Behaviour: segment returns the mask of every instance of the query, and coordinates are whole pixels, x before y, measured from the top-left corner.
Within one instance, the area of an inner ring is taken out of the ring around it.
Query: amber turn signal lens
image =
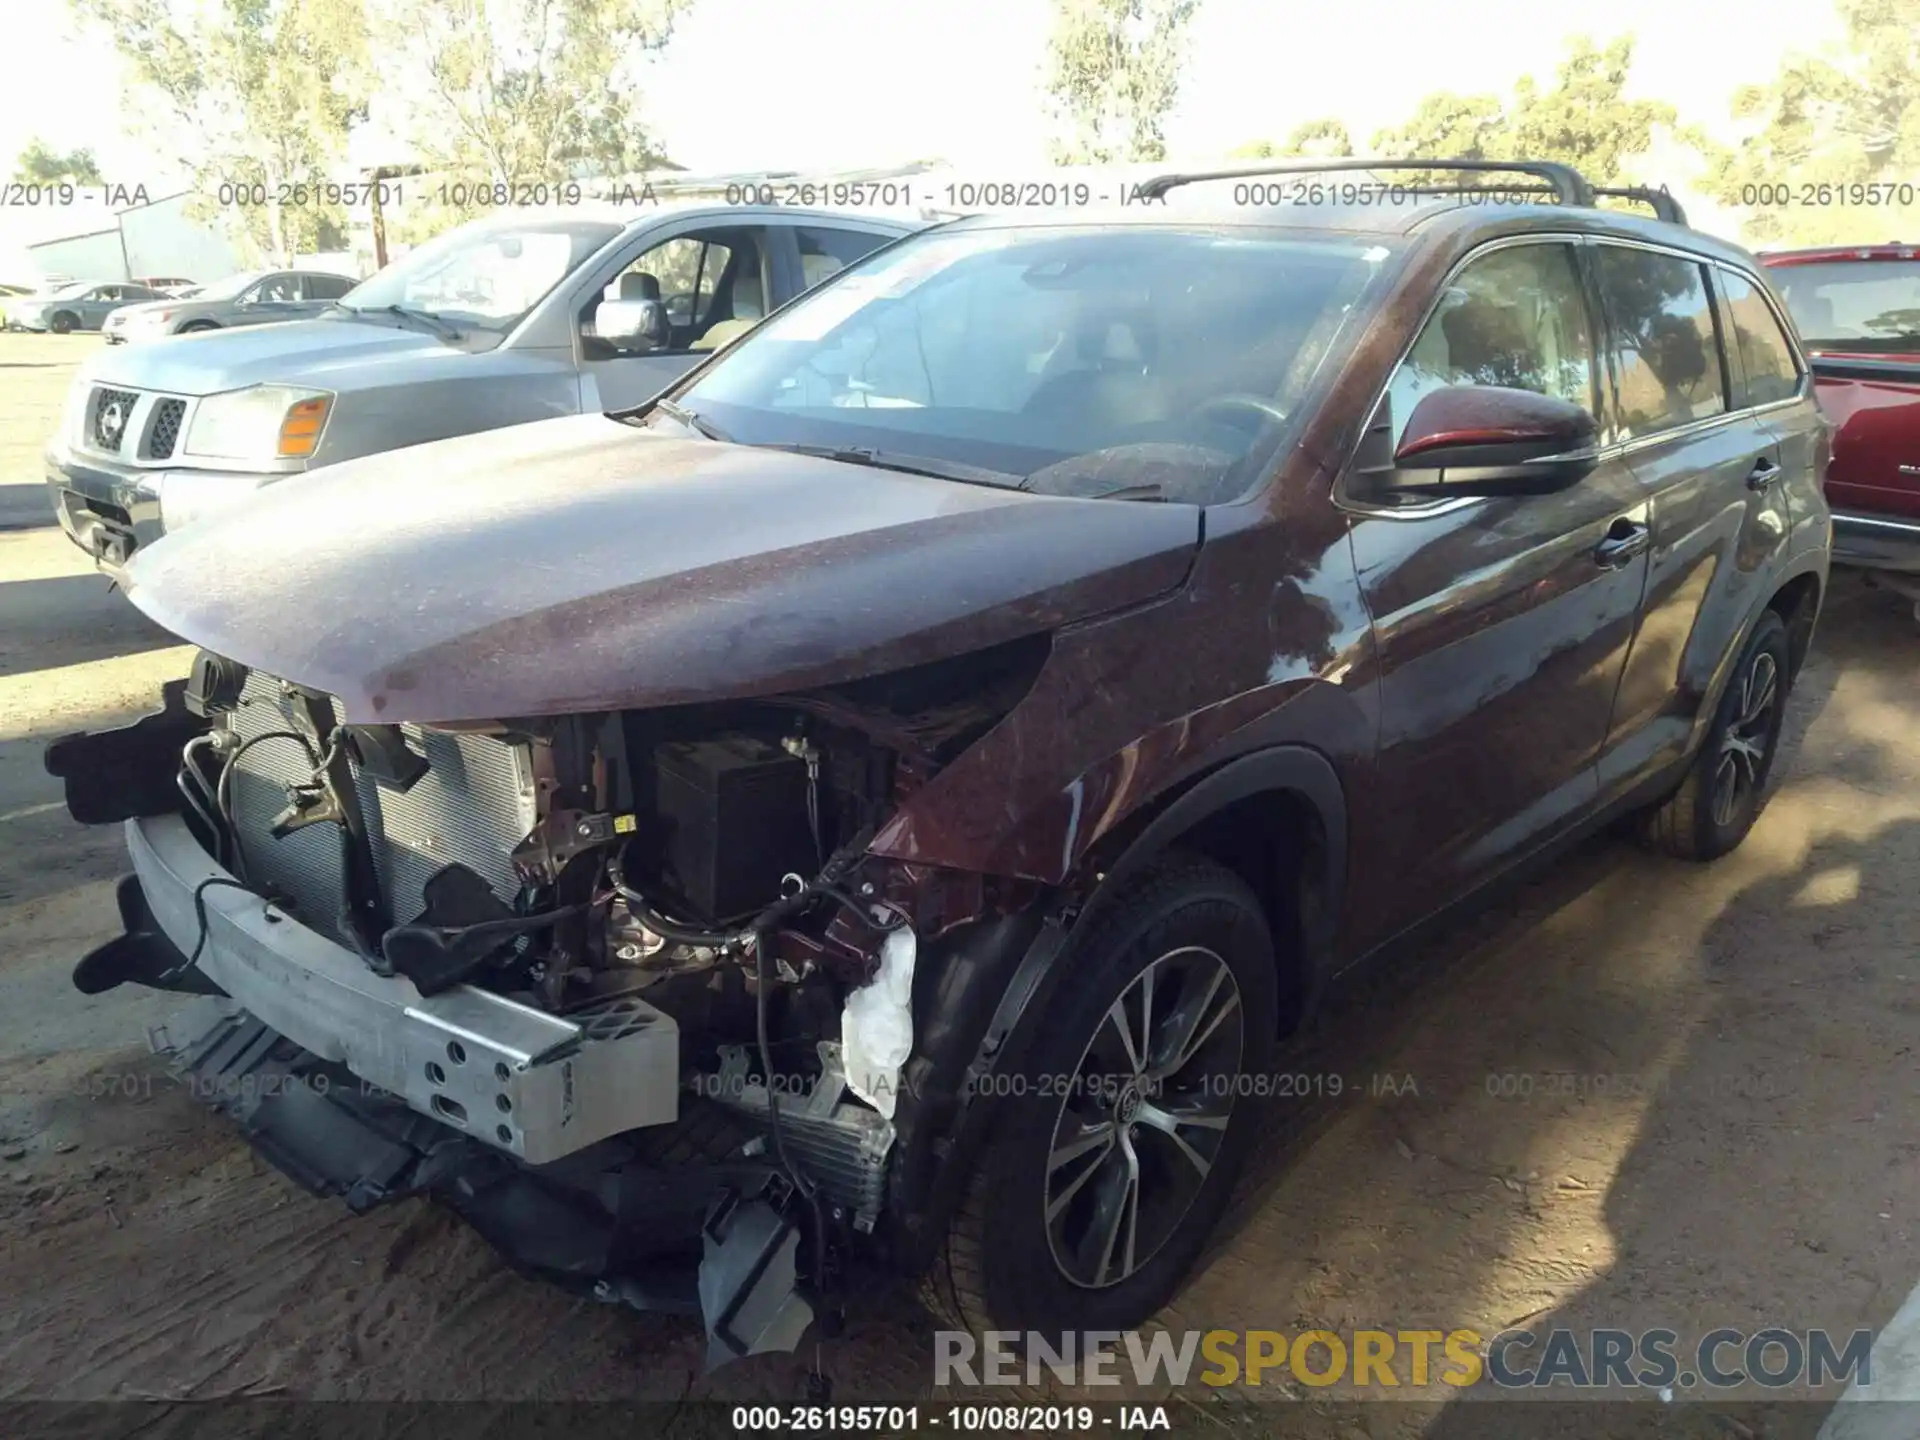
[[[331,402],[325,398],[316,398],[295,403],[287,412],[279,432],[278,455],[283,458],[303,458],[312,455],[317,445]]]

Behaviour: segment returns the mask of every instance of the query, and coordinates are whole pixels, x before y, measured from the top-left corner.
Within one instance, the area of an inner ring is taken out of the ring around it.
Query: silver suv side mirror
[[[666,348],[669,342],[670,328],[666,309],[662,301],[650,299],[614,299],[601,301],[595,316],[595,332],[599,338],[619,350],[629,353],[649,353]]]

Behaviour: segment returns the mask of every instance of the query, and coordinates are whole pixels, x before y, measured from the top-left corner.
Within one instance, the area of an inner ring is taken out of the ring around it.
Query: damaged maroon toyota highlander
[[[354,461],[142,551],[126,576],[132,602],[202,652],[147,720],[49,747],[77,819],[124,825],[134,869],[118,891],[124,933],[80,962],[76,984],[199,991],[204,1021],[168,1028],[177,1060],[287,1173],[358,1208],[412,1194],[450,1204],[523,1269],[616,1303],[703,1315],[713,1360],[792,1345],[859,1273],[897,1272],[974,1328],[1125,1329],[1163,1305],[1195,1261],[1261,1122],[1253,1096],[1326,980],[1584,831],[1629,813],[1665,852],[1708,860],[1740,843],[1762,805],[1790,686],[1809,648],[1828,567],[1827,434],[1792,327],[1751,256],[1683,225],[1608,209],[1564,166],[1513,164],[1527,191],[1496,204],[1434,185],[1351,207],[1288,203],[1300,167],[1261,166],[1264,209],[1205,203],[1238,176],[1163,176],[1110,218],[971,217],[893,243],[790,305],[641,412],[550,421]]]

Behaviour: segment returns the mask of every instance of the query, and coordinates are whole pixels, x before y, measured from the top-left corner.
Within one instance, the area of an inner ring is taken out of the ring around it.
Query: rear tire
[[[181,334],[198,333],[220,328],[215,322],[207,321],[197,321],[183,325],[176,333]]]
[[[1742,651],[1699,752],[1683,783],[1665,802],[1641,813],[1639,828],[1642,841],[1651,848],[1677,858],[1704,861],[1723,856],[1741,843],[1764,807],[1768,782],[1782,727],[1792,674],[1788,631],[1780,616],[1770,609],[1762,614]]]
[[[1073,945],[1071,974],[1050,1001],[1025,1064],[1005,1076],[985,1144],[921,1297],[936,1316],[977,1334],[988,1329],[1048,1331],[1136,1328],[1170,1301],[1198,1258],[1227,1200],[1256,1120],[1242,1080],[1265,1073],[1277,1031],[1277,979],[1272,938],[1259,900],[1237,875],[1205,857],[1168,855],[1130,885]]]
[[[49,321],[49,328],[52,333],[63,335],[70,333],[77,327],[77,317],[68,312],[60,312],[53,315]]]

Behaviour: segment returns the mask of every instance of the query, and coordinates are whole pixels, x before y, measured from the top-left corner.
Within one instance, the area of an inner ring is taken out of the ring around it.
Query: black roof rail
[[[1631,200],[1646,204],[1654,211],[1656,219],[1685,228],[1688,224],[1686,213],[1677,199],[1664,188],[1640,186],[1596,187],[1595,196]]]
[[[1202,181],[1251,178],[1274,175],[1390,170],[1484,172],[1525,174],[1544,180],[1562,204],[1592,207],[1596,190],[1574,167],[1551,161],[1438,160],[1419,159],[1340,159],[1293,161],[1205,171],[1165,173],[1140,182],[1135,191],[1144,199],[1157,199],[1179,186]]]
[[[1660,188],[1641,186],[1623,186],[1615,187],[1600,186],[1592,188],[1595,197],[1630,200],[1647,205],[1662,222],[1684,227],[1688,225],[1686,214],[1680,203],[1670,192]],[[1547,195],[1555,193],[1550,187],[1514,187],[1502,193]],[[1432,193],[1443,195],[1450,192],[1442,190]]]

